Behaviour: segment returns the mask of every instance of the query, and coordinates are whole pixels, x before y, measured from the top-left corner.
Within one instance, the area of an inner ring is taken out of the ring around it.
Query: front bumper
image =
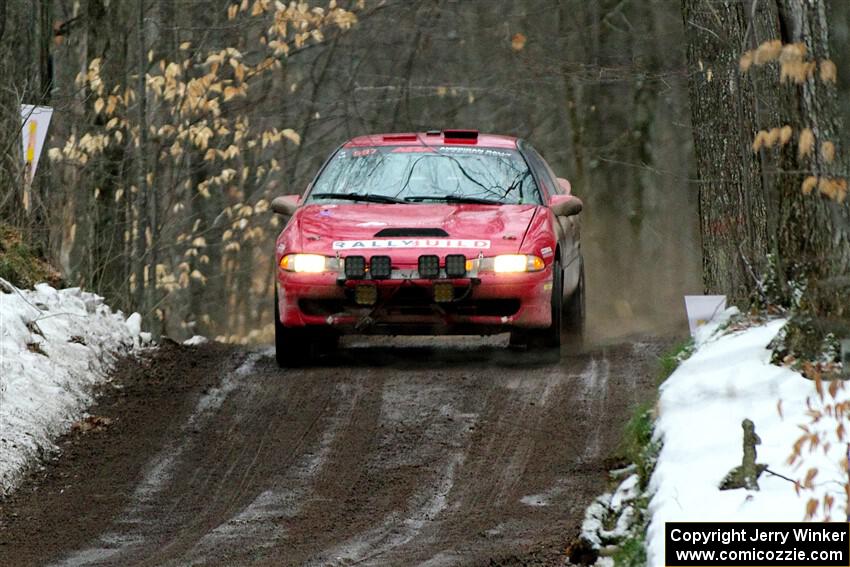
[[[309,274],[277,270],[280,321],[287,327],[321,326],[342,332],[406,334],[459,333],[482,334],[503,332],[515,328],[544,328],[551,325],[552,265],[540,271],[511,274],[480,273],[470,278],[448,279],[396,279],[361,281],[339,281],[336,273]],[[354,295],[357,284],[371,284],[377,287],[377,301],[372,305],[357,305]],[[438,303],[434,298],[434,283],[451,284],[454,289],[454,301]]]

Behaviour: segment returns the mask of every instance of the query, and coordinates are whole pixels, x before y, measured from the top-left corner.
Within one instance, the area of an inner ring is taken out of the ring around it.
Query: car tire
[[[339,347],[340,337],[339,333],[329,332],[321,332],[315,336],[315,340],[314,342],[321,355],[331,355],[336,352]]]
[[[288,368],[302,366],[310,360],[312,352],[311,342],[305,330],[285,327],[280,320],[278,296],[277,290],[275,290],[274,301],[275,339],[275,346],[276,362],[280,368]]]
[[[572,343],[580,346],[583,340],[585,332],[586,308],[585,275],[583,259],[580,259],[581,265],[580,264],[579,280],[576,288],[565,303],[564,310],[564,330]]]
[[[512,332],[510,342],[514,344],[525,343],[528,348],[537,350],[544,349],[560,349],[562,340],[563,318],[563,273],[560,262],[556,261],[553,266],[553,273],[551,303],[551,324],[547,328]]]

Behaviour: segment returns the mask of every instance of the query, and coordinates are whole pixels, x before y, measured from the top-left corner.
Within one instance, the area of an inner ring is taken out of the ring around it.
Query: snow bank
[[[597,497],[586,510],[581,530],[581,538],[595,549],[599,550],[606,545],[617,544],[631,535],[638,513],[632,503],[641,493],[639,486],[639,478],[637,474],[632,474],[621,482],[613,493],[605,493]],[[606,529],[605,524],[614,523],[613,529]],[[595,565],[600,565],[598,560]]]
[[[805,414],[807,397],[815,397],[814,384],[796,372],[769,364],[770,352],[766,347],[786,322],[775,320],[760,326],[718,337],[716,323],[700,329],[696,338],[696,352],[677,369],[661,388],[656,432],[664,441],[650,484],[651,500],[649,508],[651,519],[647,535],[648,565],[664,566],[664,523],[670,521],[797,521],[804,519],[806,501],[811,497],[821,497],[827,489],[834,494],[838,503],[844,502],[843,488],[834,481],[843,482],[847,477],[840,464],[845,445],[836,443],[827,454],[806,455],[803,468],[789,467],[786,462],[801,431],[797,426],[810,422]],[[769,469],[790,478],[800,479],[811,465],[820,468],[815,493],[797,495],[791,482],[765,473],[759,478],[760,491],[735,490],[721,491],[717,487],[731,469],[742,463],[742,421],[746,418],[752,419],[762,443],[758,448],[758,462],[767,464]],[[836,506],[833,517],[842,515],[843,508]],[[780,417],[777,406],[780,399],[784,417]]]
[[[53,447],[53,439],[67,430],[72,423],[82,417],[83,410],[92,402],[93,387],[106,380],[107,374],[118,355],[130,352],[139,347],[146,334],[140,332],[140,318],[135,314],[126,320],[120,312],[114,314],[99,296],[73,288],[58,291],[45,284],[39,284],[32,290],[17,290],[13,293],[0,293],[0,495],[11,492],[23,467]]]

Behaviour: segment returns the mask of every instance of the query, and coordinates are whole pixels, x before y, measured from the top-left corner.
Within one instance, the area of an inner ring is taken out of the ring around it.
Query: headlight
[[[533,255],[511,254],[509,255],[500,255],[493,258],[493,271],[497,273],[513,273],[541,271],[544,267],[544,261],[539,257]]]
[[[280,267],[285,270],[294,272],[305,273],[318,273],[330,271],[329,261],[330,259],[324,256],[315,254],[288,254],[283,257],[280,262]]]

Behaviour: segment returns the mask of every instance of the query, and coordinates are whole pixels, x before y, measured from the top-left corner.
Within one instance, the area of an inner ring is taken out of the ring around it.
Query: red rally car
[[[511,137],[481,134],[473,130],[448,130],[420,133],[369,135],[348,140],[327,160],[303,196],[289,195],[273,199],[273,211],[291,218],[276,240],[277,284],[275,302],[276,353],[280,366],[303,364],[318,348],[334,345],[341,334],[486,334],[511,332],[511,343],[557,348],[566,336],[580,337],[584,326],[584,273],[580,245],[581,200],[571,194],[569,181],[557,177],[538,152],[525,142]]]

